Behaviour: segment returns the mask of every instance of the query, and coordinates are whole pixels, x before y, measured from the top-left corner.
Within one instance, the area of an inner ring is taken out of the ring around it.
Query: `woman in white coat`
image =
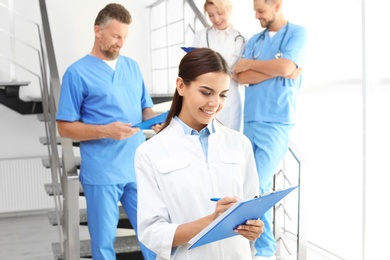
[[[220,53],[227,62],[231,71],[233,71],[235,63],[241,56],[245,46],[245,38],[232,26],[231,21],[232,6],[229,0],[206,0],[204,4],[204,10],[212,24],[212,26],[198,31],[195,35],[193,43],[193,47],[205,47],[210,48]],[[235,130],[242,131],[243,119],[243,94],[244,96],[243,86],[234,80],[231,80],[229,94],[227,101],[223,110],[219,113],[217,117],[222,123]]]
[[[138,190],[138,229],[140,241],[157,254],[157,259],[194,260],[252,260],[251,241],[256,240],[263,231],[263,223],[259,220],[249,220],[235,230],[239,235],[208,244],[189,250],[189,240],[235,203],[240,198],[253,198],[258,192],[258,180],[252,148],[249,141],[244,135],[221,124],[215,117],[224,105],[229,86],[230,76],[229,68],[220,54],[208,48],[198,48],[186,54],[180,63],[176,87],[170,111],[164,126],[160,132],[139,147],[136,152],[135,162]],[[217,203],[209,200],[213,197],[223,197]]]

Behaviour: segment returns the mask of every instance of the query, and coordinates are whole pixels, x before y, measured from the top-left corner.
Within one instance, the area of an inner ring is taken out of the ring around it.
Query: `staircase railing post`
[[[295,181],[299,186],[297,200],[297,221],[296,219],[297,228],[296,233],[286,230],[285,224],[282,224],[281,216],[283,213],[286,217],[286,213],[283,200],[274,207],[274,219],[273,223],[274,227],[274,234],[277,244],[276,256],[281,256],[281,249],[280,245],[282,244],[290,255],[292,254],[282,236],[282,231],[290,233],[296,236],[296,260],[306,260],[307,254],[306,222],[306,214],[305,192],[306,186],[304,182],[305,178],[304,167],[304,158],[292,142],[290,143],[288,151],[282,163],[281,168],[274,176],[274,190],[285,187],[287,183],[289,186],[293,185],[291,180],[286,174],[291,171],[287,166],[286,159],[287,161],[287,156],[291,155],[294,159],[297,165],[297,180]]]
[[[62,178],[63,190],[63,204],[64,208],[63,221],[64,245],[64,259],[68,260],[80,258],[80,249],[79,226],[79,221],[80,217],[79,210],[79,179],[74,155],[72,145],[72,140],[67,138],[61,138],[62,152],[62,160],[63,174]]]
[[[297,239],[297,259],[300,260],[306,260],[307,256],[307,241],[306,222],[307,224],[306,217],[306,197],[307,197],[305,193],[306,189],[306,184],[304,183],[305,179],[304,170],[304,164],[301,162],[299,165],[299,180],[298,201],[299,201],[298,206],[298,216]]]

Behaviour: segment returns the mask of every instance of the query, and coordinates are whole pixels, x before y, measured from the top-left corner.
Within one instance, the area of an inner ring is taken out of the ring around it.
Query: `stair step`
[[[114,246],[116,254],[124,254],[140,252],[140,249],[138,241],[136,237],[134,236],[125,236],[121,237],[116,237],[116,239],[114,243]],[[90,240],[81,240],[80,243],[80,257],[83,258],[87,258],[91,257],[91,249]],[[58,243],[52,243],[52,247],[54,258],[55,259],[63,259],[62,256],[61,250],[60,243],[56,242]]]
[[[152,94],[150,95],[153,101],[153,102],[155,105],[163,103],[170,103],[172,101],[173,95],[169,94]]]
[[[50,168],[50,159],[47,157],[42,159],[42,163],[45,168]],[[81,162],[81,157],[79,156],[75,156],[76,165],[78,169],[79,169]],[[60,165],[58,166],[62,167],[62,158],[60,158],[59,163]]]
[[[133,229],[124,210],[122,206],[119,206],[119,217],[118,228],[120,228]],[[48,212],[48,217],[50,224],[54,226],[58,225],[57,219],[57,215],[55,210],[51,210],[49,211]],[[80,225],[87,225],[88,221],[87,220],[87,213],[85,208],[80,210],[79,214],[80,218]],[[61,223],[59,224],[62,224],[62,218],[60,219]]]
[[[37,119],[41,122],[45,122],[45,118],[43,113],[41,114],[37,114]]]
[[[18,97],[19,92],[19,88],[22,86],[26,86],[30,84],[30,82],[28,81],[19,81],[21,82],[13,81],[7,81],[9,82],[0,81],[0,87],[5,89],[6,96],[11,97]]]
[[[44,184],[44,188],[46,192],[49,196],[53,196],[54,194],[53,184],[51,183],[47,183],[49,184]],[[83,189],[81,183],[79,186],[79,194],[80,196],[84,196],[84,194]],[[62,195],[62,189],[60,184],[58,187],[59,190],[58,191],[59,195]]]
[[[41,144],[45,145],[49,145],[50,143],[49,139],[45,136],[44,137],[40,137],[39,139]],[[59,146],[61,143],[61,138],[60,136],[56,136],[56,142]],[[72,141],[72,142],[74,146],[79,146],[80,142],[81,141],[75,140]]]

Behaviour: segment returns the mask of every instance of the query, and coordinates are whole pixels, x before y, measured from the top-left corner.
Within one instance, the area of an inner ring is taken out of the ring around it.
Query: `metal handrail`
[[[12,12],[17,15],[21,18],[28,22],[37,26],[38,28],[39,26],[39,24],[32,20],[26,17],[22,14],[14,10]],[[0,7],[2,7],[8,10],[9,10],[8,6],[2,3],[0,3]]]
[[[207,21],[204,16],[197,7],[194,1],[192,0],[188,0],[186,1],[192,9],[195,15],[195,18],[199,20],[205,28],[210,26],[208,22]]]
[[[201,22],[204,27],[208,27],[209,25],[207,21],[201,12],[200,12],[195,3],[193,0],[184,0],[184,2],[187,2],[191,8],[194,13],[196,18]],[[146,7],[150,9],[157,6],[162,3],[169,1],[167,0],[158,0],[153,3]]]
[[[286,163],[286,159],[288,155],[292,156],[297,164],[298,168],[297,177],[297,185],[299,185],[298,191],[297,212],[297,230],[296,234],[290,231],[286,231],[285,227],[281,227],[281,222],[279,218],[279,214],[280,208],[283,210],[283,214],[288,217],[291,222],[291,217],[286,210],[283,204],[284,200],[277,206],[274,207],[274,232],[275,238],[277,242],[282,242],[288,254],[292,254],[287,245],[283,239],[281,235],[281,230],[288,232],[296,237],[297,241],[296,248],[297,249],[296,256],[298,260],[306,260],[307,250],[306,227],[306,209],[305,196],[303,196],[306,186],[304,183],[303,166],[305,159],[302,153],[298,149],[294,143],[290,141],[288,151],[282,163],[282,168],[279,172],[274,175],[274,190],[275,190],[281,187],[277,187],[279,182],[283,183],[283,188],[285,188],[287,181],[287,185],[291,186],[292,184],[291,180],[287,176]],[[280,256],[281,250],[278,245],[276,255]]]
[[[60,244],[64,259],[80,259],[79,217],[79,179],[75,159],[73,152],[73,145],[71,140],[67,138],[61,138],[62,156],[62,169],[58,166],[59,171],[61,175],[61,184],[63,196],[63,210],[62,214],[64,223],[62,226],[65,239]],[[50,27],[48,14],[45,0],[40,0],[39,2],[41,13],[43,32],[42,38],[44,39],[45,47],[43,51],[44,56],[48,63],[50,79],[50,84],[48,84],[49,102],[49,109],[50,113],[48,119],[51,127],[50,138],[50,143],[57,148],[56,139],[57,134],[56,121],[56,117],[57,105],[59,101],[60,86],[60,82]],[[52,161],[59,161],[59,156],[56,148],[56,153],[51,156]]]

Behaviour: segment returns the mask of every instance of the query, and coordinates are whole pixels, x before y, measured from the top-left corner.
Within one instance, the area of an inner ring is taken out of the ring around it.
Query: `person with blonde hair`
[[[228,63],[230,70],[234,70],[234,65],[241,56],[245,45],[245,37],[241,35],[241,33],[235,29],[231,23],[232,11],[232,6],[230,0],[206,0],[204,4],[204,10],[212,24],[209,28],[205,28],[198,31],[195,35],[193,43],[193,47],[205,47],[210,48],[220,53]],[[224,109],[218,114],[217,119],[227,126],[238,131],[242,131],[242,114],[243,110],[242,106],[243,98],[243,86],[234,80],[231,80],[229,94]]]

